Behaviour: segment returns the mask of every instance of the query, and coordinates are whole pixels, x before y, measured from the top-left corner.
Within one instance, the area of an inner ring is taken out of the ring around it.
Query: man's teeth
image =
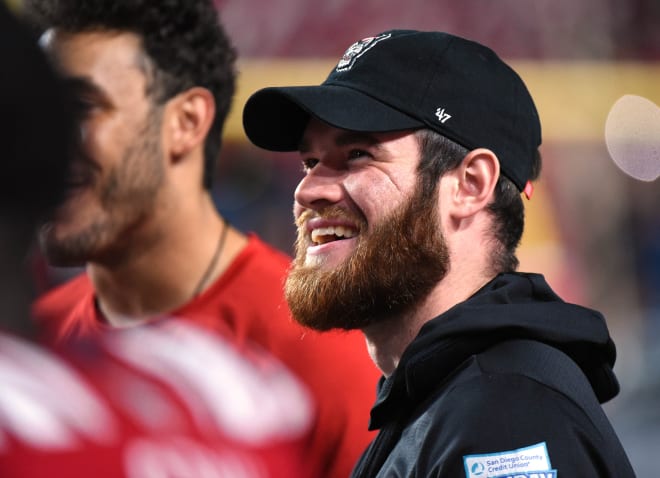
[[[316,244],[322,244],[336,240],[340,238],[351,238],[357,235],[356,231],[350,228],[341,226],[325,227],[312,230],[311,235],[311,240]]]

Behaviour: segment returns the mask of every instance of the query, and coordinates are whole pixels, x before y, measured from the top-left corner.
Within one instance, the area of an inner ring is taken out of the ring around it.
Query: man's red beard
[[[449,263],[447,247],[436,220],[437,212],[435,193],[426,198],[418,192],[369,232],[362,219],[355,252],[334,270],[324,271],[321,265],[305,265],[306,251],[309,241],[304,222],[314,213],[307,211],[298,219],[298,238],[296,242],[296,257],[285,284],[286,298],[294,318],[304,326],[323,331],[336,328],[349,330],[361,329],[378,322],[382,322],[415,308],[447,273]],[[319,211],[320,217],[337,216],[337,209]]]

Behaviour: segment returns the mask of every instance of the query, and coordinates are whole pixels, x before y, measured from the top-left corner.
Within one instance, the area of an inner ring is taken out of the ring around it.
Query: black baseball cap
[[[522,79],[490,49],[478,43],[443,32],[426,32],[410,30],[389,30],[372,37],[363,39],[350,46],[322,84],[314,86],[272,87],[259,90],[248,99],[243,112],[243,123],[247,136],[255,145],[271,151],[297,151],[310,115],[334,127],[361,132],[384,132],[424,128],[434,130],[469,149],[488,148],[498,156],[502,172],[522,191],[530,178],[533,162],[541,140],[541,127],[534,103]]]

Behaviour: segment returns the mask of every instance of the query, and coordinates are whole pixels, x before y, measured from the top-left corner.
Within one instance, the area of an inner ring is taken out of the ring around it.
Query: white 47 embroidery
[[[441,123],[445,123],[447,120],[451,118],[451,114],[446,113],[444,108],[438,108],[435,113]]]

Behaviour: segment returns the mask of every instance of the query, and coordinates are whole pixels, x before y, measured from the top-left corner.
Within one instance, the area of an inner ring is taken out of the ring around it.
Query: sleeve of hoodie
[[[479,478],[494,477],[557,478],[578,476],[582,478],[635,477],[634,473],[615,434],[585,379],[585,389],[591,396],[581,398],[594,402],[586,409],[574,400],[576,390],[571,391],[573,398],[552,387],[528,376],[509,371],[505,373],[490,369],[474,357],[469,364],[449,386],[445,388],[426,412],[432,425],[426,429],[429,435],[418,441],[422,442],[418,465],[428,471],[422,476]]]

